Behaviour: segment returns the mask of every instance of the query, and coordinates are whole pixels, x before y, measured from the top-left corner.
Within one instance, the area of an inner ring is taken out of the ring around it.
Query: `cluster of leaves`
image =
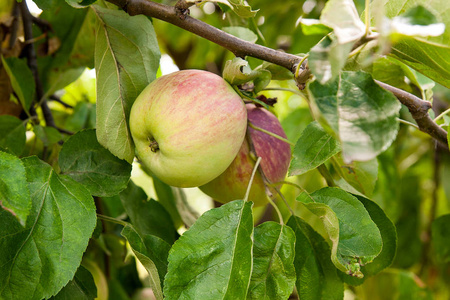
[[[214,12],[206,13],[202,3],[191,8],[191,14],[244,40],[295,53],[308,53],[308,63],[315,79],[308,83],[306,93],[295,90],[293,75],[273,64],[252,59],[233,58],[223,49],[171,25],[139,15],[133,17],[105,1],[69,0],[65,3],[40,0],[35,2],[43,11],[32,27],[35,40],[23,42],[13,37],[23,35],[17,20],[18,4],[13,1],[0,3],[2,66],[0,73],[0,299],[70,299],[127,299],[150,288],[155,299],[287,299],[294,293],[301,299],[343,299],[345,287],[352,293],[383,299],[388,295],[413,299],[430,299],[432,290],[442,297],[450,295],[444,282],[448,279],[450,256],[448,222],[450,218],[449,185],[439,179],[450,175],[448,149],[435,149],[428,136],[400,125],[399,118],[411,118],[394,96],[374,83],[374,78],[429,100],[434,93],[448,105],[450,47],[443,42],[450,40],[450,23],[445,14],[450,8],[448,1],[374,0],[369,7],[350,1],[282,1],[253,0],[251,6],[241,0],[212,0]],[[198,68],[224,72],[224,78],[236,86],[252,81],[252,92],[242,95],[257,102],[256,93],[280,97],[275,109],[289,138],[296,141],[287,184],[281,191],[285,201],[274,199],[283,213],[279,223],[271,220],[270,211],[258,211],[248,202],[237,200],[199,214],[183,189],[170,187],[151,175],[139,186],[137,176],[130,180],[135,147],[128,129],[129,113],[134,100],[146,85],[160,75],[160,49],[171,56],[180,68]],[[50,102],[56,126],[50,126],[39,104],[61,98],[63,104]],[[37,71],[23,56],[33,42],[37,56]],[[373,29],[359,19],[357,8],[371,12]],[[77,79],[85,69],[94,67],[96,79]],[[449,128],[450,119],[444,114],[435,120],[444,128]],[[36,99],[36,89],[43,89],[42,99]],[[419,238],[422,231],[427,235],[424,242]],[[372,33],[376,38],[364,41]]]

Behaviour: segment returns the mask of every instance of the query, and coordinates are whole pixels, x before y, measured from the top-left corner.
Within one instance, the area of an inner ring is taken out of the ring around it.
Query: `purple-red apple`
[[[247,121],[246,108],[241,98],[225,80],[219,76],[209,72],[197,70],[184,70],[160,77],[147,86],[138,97],[132,107],[130,115],[130,130],[136,146],[136,153],[142,164],[161,180],[170,185],[178,187],[193,187],[203,185],[219,175],[228,167],[236,156],[241,146],[245,136]]]
[[[230,166],[221,175],[210,182],[200,187],[201,190],[219,202],[226,203],[233,200],[244,198],[256,160],[251,156],[248,141],[245,139],[238,154]],[[291,155],[290,145],[283,141],[266,133],[250,128],[249,133],[257,156],[262,158],[260,163],[263,171],[268,180],[272,183],[276,183],[284,180],[286,174],[289,166]],[[265,109],[258,107],[252,104],[246,104],[248,121],[257,127],[264,129],[284,138],[287,138],[276,116]],[[259,172],[256,172],[249,196],[249,200],[254,202],[256,207],[267,203],[267,196],[263,180]],[[274,193],[273,188],[270,192]]]

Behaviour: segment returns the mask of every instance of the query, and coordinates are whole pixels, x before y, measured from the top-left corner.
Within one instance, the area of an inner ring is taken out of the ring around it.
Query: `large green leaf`
[[[0,148],[7,150],[19,156],[23,151],[25,147],[26,139],[26,133],[24,123],[20,120],[12,116],[8,115],[2,115],[0,118],[0,132],[2,133],[0,136]]]
[[[438,261],[443,262],[450,262],[450,231],[449,227],[450,217],[450,213],[439,217],[433,221],[432,226],[432,241],[433,245]]]
[[[13,88],[24,110],[28,112],[32,103],[34,99],[35,89],[35,83],[33,75],[31,71],[28,67],[26,61],[15,57],[10,57],[5,59],[2,55],[2,62],[5,69],[10,79]]]
[[[183,234],[174,244],[169,254],[169,264],[164,286],[164,294],[167,299],[245,299],[249,285],[252,268],[252,238],[253,230],[252,203],[236,200],[214,209],[208,211],[201,216],[192,227]]]
[[[10,210],[17,218],[22,225],[25,225],[26,219],[29,213],[31,206],[30,195],[27,184],[25,168],[21,160],[13,155],[0,151],[0,207]]]
[[[322,219],[324,225],[332,243],[332,249],[331,258],[335,266],[340,270],[347,274],[361,278],[365,275],[361,272],[361,266],[372,262],[380,253],[382,249],[382,238],[378,228],[363,205],[358,199],[339,188],[323,188],[311,194],[304,192],[297,197],[297,201],[303,202],[308,209]]]
[[[156,236],[164,240],[168,243],[172,245],[178,235],[170,216],[161,204],[152,199],[147,201],[148,197],[142,188],[139,187],[130,181],[127,188],[120,193],[120,199],[126,212],[130,218],[133,225],[141,234],[148,234]]]
[[[362,203],[372,219],[380,231],[383,244],[382,252],[370,263],[361,267],[361,271],[364,275],[363,279],[347,276],[349,275],[342,275],[345,282],[351,285],[358,285],[364,282],[367,277],[375,275],[391,265],[396,254],[397,246],[397,237],[395,225],[392,222],[386,215],[382,209],[374,202],[366,198],[360,196],[356,196],[358,200]]]
[[[0,298],[7,299],[37,299],[48,298],[56,293],[72,279],[81,261],[82,255],[86,248],[96,224],[96,215],[94,202],[89,192],[82,186],[68,177],[57,175],[51,167],[36,157],[28,157],[23,160],[27,174],[28,186],[31,194],[32,206],[24,228],[8,211],[2,211],[0,219]]]
[[[131,165],[125,161],[119,159],[98,143],[94,128],[81,131],[74,135],[65,142],[59,156],[59,163],[62,173],[68,175],[85,186],[94,196],[112,196],[125,189],[129,180],[131,172]]]
[[[247,299],[265,299],[269,300],[274,299],[288,299],[293,290],[296,278],[294,266],[295,248],[295,235],[291,228],[274,222],[266,222],[255,228],[254,235],[253,262],[253,267]]]
[[[421,37],[410,37],[404,36],[392,46],[392,54],[406,64],[437,82],[445,86],[450,88],[450,46],[448,42],[450,39],[450,2],[446,0],[399,0],[395,1],[383,0],[375,0],[370,4],[373,9],[383,7],[387,17],[393,18],[418,5],[422,5],[430,11],[437,17],[438,21],[443,22],[445,26],[445,30],[443,34],[439,36]],[[381,27],[381,24],[376,25]]]
[[[400,104],[394,96],[376,84],[368,73],[360,72],[342,72],[339,78],[327,84],[323,85],[316,81],[311,82],[308,86],[309,91],[314,107],[321,116],[320,121],[325,129],[335,134],[341,142],[343,157],[346,162],[355,160],[363,161],[372,159],[388,148],[396,137],[398,130],[398,120]]]
[[[307,126],[296,143],[293,153],[293,158],[290,165],[289,172],[290,176],[302,174],[319,166],[336,154],[341,150],[338,142],[321,127],[318,123],[314,121]]]
[[[75,274],[74,278],[55,296],[50,298],[52,300],[63,300],[67,299],[80,300],[93,300],[97,298],[97,289],[92,274],[86,269],[82,266],[80,266]]]
[[[344,288],[343,283],[338,276],[336,267],[333,264],[330,257],[331,255],[330,247],[323,237],[319,234],[309,225],[304,221],[298,217],[292,215],[286,224],[294,230],[296,236],[295,251],[295,258],[294,263],[297,276],[296,285],[300,300],[311,300],[339,300],[343,298]]]
[[[151,21],[142,15],[132,17],[123,11],[102,8],[95,5],[93,7],[98,19],[95,53],[95,66],[97,78],[97,136],[100,143],[115,155],[131,163],[134,156],[134,145],[128,128],[129,116],[132,104],[143,89],[156,78],[156,73],[159,65],[160,53],[154,30]]]
[[[150,286],[152,287],[157,300],[163,300],[162,285],[167,269],[167,257],[171,246],[163,240],[157,237],[151,235],[145,234],[140,235],[131,225],[127,225],[122,231],[122,235],[127,238],[133,251],[136,256],[146,269],[149,275]]]

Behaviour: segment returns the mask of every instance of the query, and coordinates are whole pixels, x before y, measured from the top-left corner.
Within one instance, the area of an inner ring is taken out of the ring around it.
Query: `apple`
[[[160,77],[148,85],[137,98],[131,109],[130,118],[130,131],[136,147],[136,154],[142,164],[161,180],[169,185],[179,187],[195,187],[205,184],[222,173],[231,163],[236,156],[244,140],[247,124],[247,116],[245,104],[241,98],[225,80],[216,74],[199,70],[184,70]]]
[[[216,200],[222,203],[226,203],[233,200],[244,198],[251,175],[256,162],[250,151],[249,143],[245,139],[238,154],[230,166],[218,177],[206,184],[200,187],[202,191]],[[255,129],[249,128],[249,134],[255,149],[257,156],[261,158],[261,167],[268,180],[272,183],[276,183],[284,180],[289,166],[291,155],[290,145],[283,141]],[[271,132],[286,139],[286,135],[275,115],[263,108],[257,107],[253,104],[247,104],[247,113],[249,122],[256,126]],[[249,200],[254,202],[256,207],[267,203],[267,195],[262,177],[258,171],[255,175],[249,196]],[[270,188],[270,191],[275,194],[274,188]]]

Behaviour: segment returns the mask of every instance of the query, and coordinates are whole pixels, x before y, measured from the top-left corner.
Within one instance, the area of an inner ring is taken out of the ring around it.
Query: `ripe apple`
[[[238,199],[243,199],[255,164],[255,160],[250,154],[249,142],[245,139],[238,154],[230,166],[221,175],[210,182],[200,187],[201,190],[214,199],[223,203]],[[275,183],[284,180],[286,174],[289,166],[291,155],[290,145],[283,141],[255,129],[249,128],[249,133],[256,152],[257,156],[262,158],[261,163],[261,167],[266,177],[271,183]],[[247,104],[247,114],[249,122],[256,126],[269,131],[282,137],[287,138],[278,119],[266,109],[258,107],[252,104]],[[257,171],[250,191],[249,200],[254,202],[256,207],[267,203],[267,196],[263,180],[259,172]],[[276,193],[272,188],[271,193]]]
[[[198,70],[184,70],[160,77],[147,86],[138,97],[132,107],[130,115],[130,130],[136,146],[136,153],[142,164],[161,180],[170,185],[178,187],[193,187],[203,185],[219,175],[229,166],[237,154],[245,137],[247,122],[246,108],[241,98],[225,80],[219,76],[209,72]]]

